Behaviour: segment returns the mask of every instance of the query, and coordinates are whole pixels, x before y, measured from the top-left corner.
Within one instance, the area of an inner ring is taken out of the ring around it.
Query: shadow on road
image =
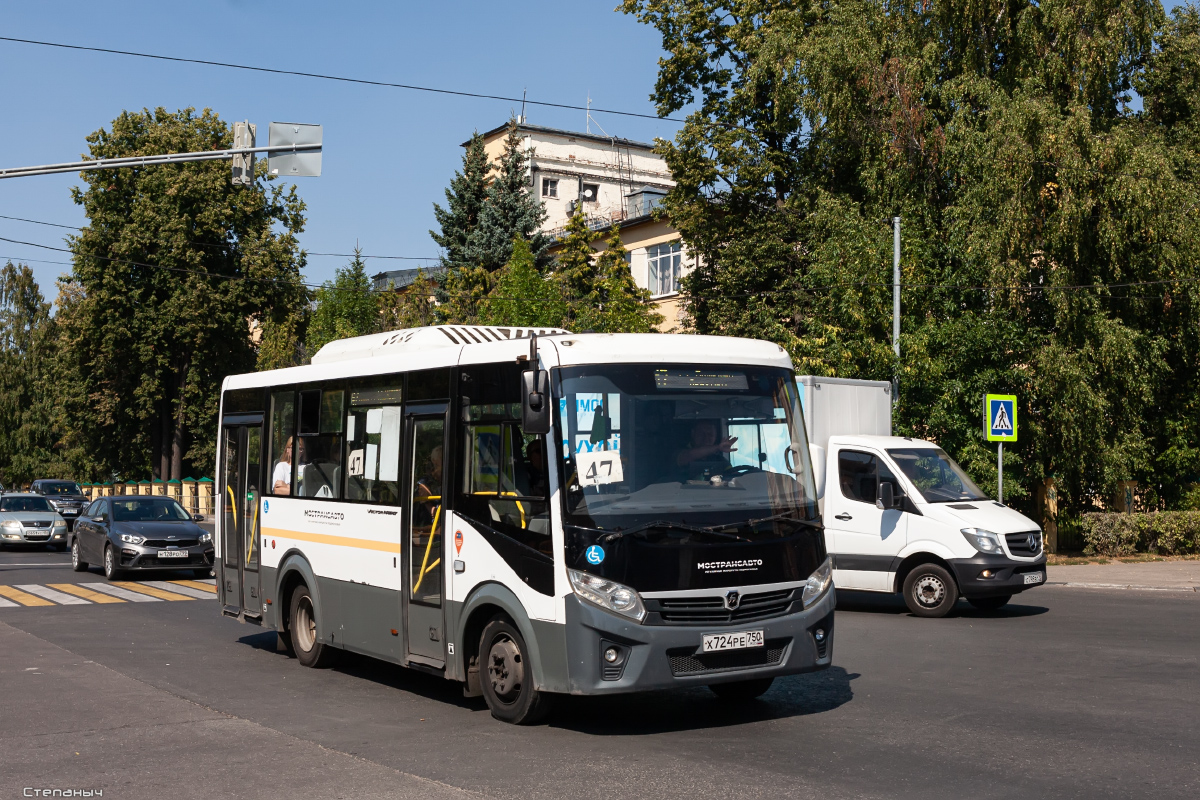
[[[880,592],[864,592],[839,589],[837,593],[837,611],[869,612],[898,615],[911,615],[900,595]],[[974,608],[966,600],[960,600],[949,616],[968,618],[1020,618],[1040,615],[1050,611],[1047,607],[1023,603],[1018,599],[994,611],[984,611]]]
[[[769,692],[759,699],[740,703],[721,700],[705,687],[598,697],[561,697],[548,723],[553,726],[596,735],[638,735],[720,727],[821,713],[835,709],[853,699],[851,684],[859,675],[834,666],[820,672],[777,678]],[[345,652],[340,654],[333,669],[338,672],[438,702],[476,711],[487,711],[486,702],[481,698],[463,698],[461,684],[359,654]],[[277,648],[277,635],[273,632],[262,632],[240,637],[239,643],[284,659],[290,658],[284,650]]]
[[[822,713],[838,708],[853,699],[851,682],[860,675],[836,666],[820,672],[777,678],[769,692],[756,700],[745,702],[732,702],[721,700],[705,687],[600,697],[565,697],[549,721],[550,726],[601,736],[641,735],[715,728]]]

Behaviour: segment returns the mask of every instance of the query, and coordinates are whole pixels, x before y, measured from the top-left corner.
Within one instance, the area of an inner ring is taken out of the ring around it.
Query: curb
[[[1087,582],[1061,582],[1047,581],[1042,585],[1075,588],[1108,589],[1128,590],[1195,593],[1200,592],[1200,587],[1162,587],[1126,584],[1095,583]]]

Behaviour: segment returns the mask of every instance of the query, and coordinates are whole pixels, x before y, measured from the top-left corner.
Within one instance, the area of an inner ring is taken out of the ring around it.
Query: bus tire
[[[297,659],[303,666],[320,669],[332,665],[335,655],[334,649],[318,641],[318,635],[315,616],[315,605],[309,588],[302,583],[293,592],[290,605],[289,637]]]
[[[497,615],[486,625],[482,633],[479,647],[480,679],[482,691],[493,717],[501,721],[519,725],[535,724],[545,718],[551,709],[551,696],[536,689],[533,684],[532,666],[528,659],[529,650],[519,630],[506,618]]]
[[[955,605],[959,596],[958,587],[953,577],[944,567],[934,563],[924,563],[916,566],[908,573],[903,583],[903,596],[906,604],[912,614],[919,617],[938,618],[946,616]]]
[[[722,700],[743,702],[755,699],[766,693],[773,684],[774,677],[767,677],[733,682],[709,685],[709,689]]]

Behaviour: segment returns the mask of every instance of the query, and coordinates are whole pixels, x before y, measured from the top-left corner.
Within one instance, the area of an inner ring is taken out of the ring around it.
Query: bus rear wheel
[[[495,617],[486,625],[481,636],[479,651],[481,688],[493,717],[504,722],[521,725],[535,724],[545,718],[551,708],[551,696],[534,688],[532,668],[527,656],[528,648],[519,630],[507,618]]]
[[[335,654],[334,649],[318,641],[314,602],[310,591],[307,586],[301,585],[293,593],[290,606],[290,616],[289,635],[297,658],[302,665],[313,668],[325,668],[332,664]]]

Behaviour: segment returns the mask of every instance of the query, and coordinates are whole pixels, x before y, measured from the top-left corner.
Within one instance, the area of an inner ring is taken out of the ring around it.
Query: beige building
[[[680,327],[679,280],[694,268],[694,260],[681,245],[680,234],[664,220],[654,218],[654,210],[674,183],[662,158],[653,152],[652,144],[588,133],[574,132],[519,123],[517,130],[531,156],[529,164],[530,187],[548,213],[543,229],[552,239],[562,238],[567,220],[581,207],[598,240],[592,246],[601,252],[606,246],[603,241],[614,225],[619,225],[622,243],[629,252],[631,273],[638,285],[649,290],[656,305],[664,316],[663,331]],[[509,128],[506,123],[483,134],[486,154],[494,164],[500,157]]]

